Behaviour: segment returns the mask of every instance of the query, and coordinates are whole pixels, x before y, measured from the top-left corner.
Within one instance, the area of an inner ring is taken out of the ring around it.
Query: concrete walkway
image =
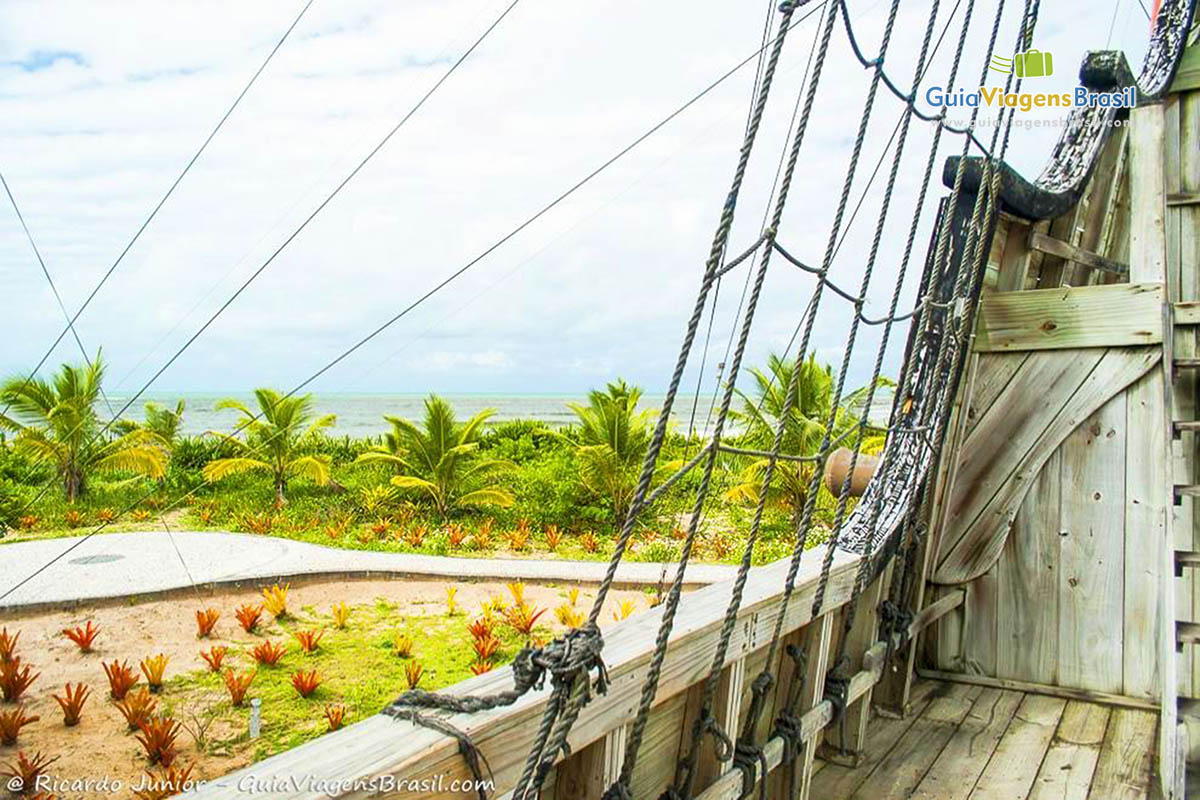
[[[543,582],[599,583],[608,565],[604,562],[539,559],[475,559],[339,549],[278,538],[223,532],[173,532],[174,544],[164,531],[100,534],[85,541],[83,536],[0,545],[0,593],[6,592],[55,557],[74,546],[68,554],[0,601],[0,612],[170,593],[196,585],[207,586],[268,583],[274,580],[304,577],[432,577],[465,580],[523,580]],[[658,584],[664,565],[646,562],[622,562],[615,578],[620,585],[650,586]],[[706,585],[733,577],[737,568],[725,565],[691,565],[686,573],[688,586]],[[674,576],[674,565],[667,565],[667,580]]]

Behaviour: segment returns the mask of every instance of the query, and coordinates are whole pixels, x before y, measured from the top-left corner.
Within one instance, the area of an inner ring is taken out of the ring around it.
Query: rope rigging
[[[521,800],[535,796],[550,768],[567,751],[565,739],[582,707],[591,696],[593,668],[597,671],[596,691],[602,691],[606,683],[600,654],[603,644],[596,618],[639,513],[687,471],[704,464],[679,559],[679,566],[662,607],[662,620],[643,689],[642,698],[626,741],[625,756],[616,782],[607,789],[606,800],[631,797],[629,787],[682,589],[682,579],[689,560],[718,454],[727,449],[720,442],[771,254],[779,251],[788,261],[820,276],[803,320],[803,335],[798,353],[806,353],[815,323],[817,306],[826,287],[856,308],[816,462],[820,462],[833,446],[835,416],[848,372],[859,323],[884,325],[883,341],[875,357],[874,372],[861,420],[853,430],[860,430],[870,409],[888,340],[896,322],[916,316],[924,350],[934,349],[933,370],[910,371],[901,386],[914,391],[929,386],[916,378],[926,380],[949,369],[948,356],[962,354],[961,343],[951,341],[964,336],[963,318],[970,315],[964,302],[975,287],[971,267],[984,251],[977,241],[984,239],[988,228],[979,224],[983,207],[990,216],[996,207],[989,196],[999,187],[995,180],[978,193],[964,250],[948,251],[952,213],[939,217],[936,246],[914,311],[902,315],[896,313],[943,131],[962,134],[964,156],[974,146],[985,155],[985,164],[991,166],[1001,126],[996,127],[990,146],[982,144],[971,132],[974,122],[961,130],[941,117],[921,114],[914,106],[913,95],[904,95],[885,74],[884,64],[899,4],[892,3],[878,58],[866,59],[853,41],[854,34],[844,2],[832,0],[821,32],[804,106],[792,138],[790,156],[779,189],[771,223],[753,246],[728,263],[724,258],[738,195],[783,43],[788,19],[797,5],[786,2],[781,8],[784,20],[765,69],[751,126],[747,130],[695,306],[631,507],[622,526],[605,581],[602,583],[586,625],[552,644],[559,655],[550,661],[558,669],[536,737],[512,796]],[[834,24],[840,16],[859,61],[873,73],[854,146],[820,269],[809,268],[775,241],[820,81]],[[666,424],[710,292],[714,293],[719,277],[754,256],[753,281],[711,441],[654,493],[648,490]],[[827,275],[845,232],[842,229],[855,174],[880,83],[905,103],[886,192],[860,289],[856,295],[838,287]],[[692,744],[666,797],[690,797],[699,741],[710,733],[717,743],[718,759],[731,760],[744,775],[744,793],[753,788],[758,768],[766,769],[762,747],[753,740],[767,693],[775,684],[768,667],[753,682],[750,714],[741,735],[733,740],[711,713],[715,687],[728,649],[766,500],[766,490],[780,456],[787,407],[775,432],[774,450],[767,452],[767,471],[692,738]],[[889,200],[894,191],[911,117],[932,121],[936,125],[919,199],[910,228],[900,276],[896,283],[888,315],[876,320],[864,319],[861,310],[880,248]],[[894,440],[913,467],[919,485],[943,429],[946,391],[920,404],[917,424],[906,414],[902,420],[893,419]],[[787,607],[810,529],[820,475],[815,469],[796,532],[796,543],[780,607]],[[884,507],[880,497],[863,498],[854,519],[871,518],[864,541],[859,543],[869,557],[881,537],[894,552],[896,525],[887,527],[886,538],[874,528]],[[842,654],[825,677],[826,697],[839,717],[844,709],[848,659]],[[823,603],[833,550],[840,543],[848,493],[843,491],[814,603],[814,614]],[[914,93],[922,78],[936,26],[936,4],[923,38],[922,51],[915,71]],[[951,84],[956,77],[974,8],[969,1],[951,71]],[[431,703],[426,695],[402,695],[389,709],[390,714]],[[798,736],[795,709],[784,709],[775,730]],[[864,557],[854,584],[851,605],[856,604],[873,559]],[[587,655],[574,660],[563,659],[561,641],[576,640]],[[996,44],[1003,2],[999,4],[984,62],[986,64]],[[778,642],[783,613],[778,615],[767,664],[770,665]],[[895,443],[885,450],[884,469],[894,469],[901,459],[886,457],[898,449]],[[947,206],[956,207],[964,187],[958,179]],[[943,277],[954,275],[954,290],[948,297],[937,292],[946,286]],[[516,673],[514,690],[523,692],[533,684]],[[463,697],[441,706],[447,710],[465,709]],[[899,610],[890,617],[892,628],[905,616]],[[949,332],[939,323],[953,315]],[[924,463],[912,464],[914,448]],[[1030,27],[1026,22],[1021,37],[1026,38]],[[798,743],[790,740],[790,753]]]

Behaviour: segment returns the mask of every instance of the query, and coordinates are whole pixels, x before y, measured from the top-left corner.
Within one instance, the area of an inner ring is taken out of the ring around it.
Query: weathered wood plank
[[[1159,707],[1156,701],[1097,691],[1061,686],[1054,686],[1017,680],[999,678],[918,667],[916,672],[919,677],[930,680],[976,685],[985,687],[1009,689],[1030,694],[1041,694],[1066,700],[1078,700],[1140,710],[1155,710]]]
[[[999,612],[997,622],[997,677],[1049,684],[1057,684],[1058,640],[1058,586],[1061,502],[1061,454],[1056,450],[1043,466],[1015,518],[1013,527],[998,563]]]
[[[1027,800],[1085,800],[1089,791],[1110,714],[1109,708],[1092,703],[1073,701],[1067,704],[1052,743],[1047,751]]]
[[[1001,292],[1019,291],[1024,289],[1030,268],[1033,252],[1029,245],[1031,230],[1030,224],[1022,220],[1011,217],[1003,217],[1003,229],[1007,232],[999,261],[996,291]]]
[[[910,698],[912,712],[904,718],[877,717],[869,728],[867,741],[857,767],[850,767],[823,762],[824,767],[813,780],[811,796],[822,800],[851,797],[862,783],[870,777],[895,746],[906,737],[907,733],[937,693],[946,691],[943,684],[932,681],[916,681]],[[773,798],[791,796],[787,794],[778,793],[769,795]]]
[[[1031,232],[1029,236],[1029,247],[1034,250],[1059,257],[1075,263],[1087,269],[1099,270],[1123,276],[1128,276],[1128,265],[1105,257],[1080,247],[1037,232]]]
[[[1172,544],[1166,541],[1166,505],[1170,490],[1165,484],[1165,465],[1169,456],[1164,435],[1150,420],[1165,420],[1163,374],[1161,370],[1153,370],[1127,389],[1124,428],[1127,439],[1124,475],[1124,526],[1123,694],[1150,698],[1158,696],[1160,679],[1158,642],[1162,634],[1160,610],[1163,552]]]
[[[1064,685],[1115,693],[1122,692],[1122,626],[1115,623],[1123,618],[1126,397],[1122,394],[1111,399],[1073,432],[1062,444],[1062,517],[1059,624],[1059,682]]]
[[[965,800],[985,768],[1023,698],[1020,692],[996,689],[983,689],[970,711],[910,796],[916,800]]]
[[[990,760],[969,796],[970,800],[1008,800],[1027,796],[1034,782],[1046,751],[1050,745],[1066,704],[1064,700],[1036,695],[1025,695]]]
[[[1089,797],[1098,800],[1132,800],[1149,797],[1152,778],[1152,766],[1157,722],[1154,713],[1124,709],[1116,709],[1112,713],[1093,778]]]
[[[906,797],[917,786],[928,769],[935,762],[945,746],[970,711],[977,697],[984,691],[980,688],[961,685],[952,685],[933,699],[901,739],[878,764],[867,779],[860,784],[853,796],[865,800],[871,798]]]
[[[1023,381],[1013,381],[1003,395],[1010,396],[1012,418],[998,419],[985,430],[982,423],[964,447],[963,473],[972,470],[974,479],[958,481],[963,490],[951,501],[956,510],[948,520],[940,547],[941,556],[932,581],[953,584],[971,580],[991,567],[1001,552],[1012,519],[1045,461],[1071,431],[1115,394],[1146,372],[1162,355],[1157,348],[1108,349],[1092,371],[1086,371],[1090,358],[1077,368],[1042,363],[1052,357],[1066,358],[1064,353],[1035,353],[1037,369],[1022,370]],[[1026,392],[1039,394],[1043,402],[1022,395]],[[1077,379],[1080,368],[1087,373],[1080,383]],[[1071,354],[1073,362],[1081,362],[1080,354]],[[1077,378],[1074,391],[1069,383],[1073,375]],[[1049,382],[1057,374],[1059,382]]]
[[[977,354],[976,378],[971,389],[969,401],[966,406],[965,434],[969,435],[976,425],[985,415],[1013,377],[1018,373],[1029,357],[1028,351],[1008,353],[999,352]]]
[[[1160,344],[1162,338],[1161,306],[1163,299],[1163,286],[1157,282],[1074,287],[991,294],[981,299],[974,348],[978,352],[1015,351]]]
[[[1000,614],[997,568],[994,564],[989,570],[968,584],[963,625],[963,649],[967,670],[995,676],[997,670],[997,651],[998,621]]]

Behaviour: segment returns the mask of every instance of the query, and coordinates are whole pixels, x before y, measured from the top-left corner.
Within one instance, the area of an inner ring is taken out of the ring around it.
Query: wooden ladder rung
[[[1192,551],[1176,550],[1175,554],[1176,576],[1182,575],[1183,569],[1190,568],[1200,568],[1200,552],[1196,551]]]
[[[1176,498],[1187,496],[1192,497],[1200,496],[1200,485],[1196,485],[1176,485],[1174,488]]]
[[[1173,423],[1176,432],[1195,432],[1200,431],[1200,421],[1176,421]]]
[[[1188,644],[1200,644],[1200,624],[1192,622],[1177,621],[1177,642],[1179,645]]]
[[[1186,301],[1173,303],[1173,320],[1176,326],[1196,325],[1200,325],[1200,301]]]
[[[1200,368],[1200,357],[1176,357],[1173,363],[1176,368]]]

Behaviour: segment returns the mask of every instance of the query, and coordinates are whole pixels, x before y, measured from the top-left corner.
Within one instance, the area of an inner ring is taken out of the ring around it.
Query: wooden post
[[[618,777],[625,754],[625,747],[629,726],[625,725],[612,730],[603,738],[578,751],[557,766],[554,784],[554,800],[593,800],[601,795]]]
[[[833,630],[833,613],[826,613],[805,628],[803,649],[807,657],[807,669],[802,699],[798,711],[802,714],[812,708],[823,699],[825,674],[828,668],[828,660]],[[802,753],[791,763],[785,763],[772,772],[768,780],[768,797],[784,797],[794,775],[799,789],[799,800],[808,800],[811,787],[813,767],[817,746],[821,737],[819,733],[806,742]]]
[[[850,704],[846,710],[845,741],[841,740],[841,725],[832,726],[825,731],[825,745],[818,751],[823,759],[856,768],[865,742],[867,727],[871,713],[873,689],[869,689],[862,697]],[[846,650],[851,659],[851,669],[855,672],[863,668],[863,657],[877,639],[878,607],[883,597],[883,591],[888,585],[892,567],[890,565],[875,582],[863,591],[852,627],[848,634]],[[848,607],[841,612],[847,613]]]
[[[1167,283],[1166,232],[1165,228],[1166,192],[1164,161],[1165,118],[1163,105],[1156,103],[1131,110],[1130,118],[1129,154],[1131,213],[1130,236],[1130,281]],[[1181,783],[1178,769],[1175,628],[1174,552],[1170,503],[1166,501],[1174,483],[1172,459],[1166,457],[1156,471],[1162,483],[1162,532],[1156,537],[1157,530],[1146,531],[1147,541],[1159,558],[1158,597],[1160,619],[1158,640],[1160,716],[1158,768],[1165,796],[1170,800],[1181,797]],[[1151,453],[1157,451],[1148,437],[1161,437],[1170,451],[1172,434],[1171,418],[1173,414],[1170,379],[1172,327],[1169,300],[1164,309],[1164,362],[1149,378],[1158,383],[1165,399],[1165,417],[1160,431],[1151,431],[1147,425],[1129,429],[1129,447]]]

